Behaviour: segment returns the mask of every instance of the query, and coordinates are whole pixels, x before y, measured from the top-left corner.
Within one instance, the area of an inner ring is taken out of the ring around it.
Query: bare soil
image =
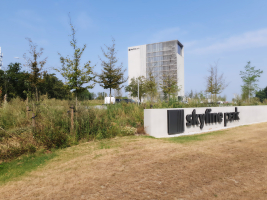
[[[267,123],[252,125],[229,129],[221,133],[209,135],[201,141],[193,141],[185,143],[174,143],[167,140],[139,137],[131,137],[117,138],[100,142],[91,142],[66,149],[60,151],[58,156],[46,165],[18,180],[0,186],[0,199],[169,199],[243,199],[267,199]]]

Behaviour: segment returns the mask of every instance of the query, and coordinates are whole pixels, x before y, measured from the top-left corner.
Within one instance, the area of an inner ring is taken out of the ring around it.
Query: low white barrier
[[[174,137],[199,133],[204,132],[219,130],[227,128],[250,124],[263,122],[267,122],[267,106],[238,106],[236,107],[233,106],[229,107],[209,107],[187,108],[154,109],[144,109],[144,125],[146,133],[157,138],[170,137]]]

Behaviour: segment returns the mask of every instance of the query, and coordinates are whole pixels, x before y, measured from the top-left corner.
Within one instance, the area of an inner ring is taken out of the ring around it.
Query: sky
[[[241,94],[242,80],[240,76],[240,71],[244,71],[245,66],[249,60],[253,66],[264,71],[258,82],[260,88],[265,88],[267,84],[267,1],[228,0],[204,1],[165,0],[160,1],[142,0],[123,1],[117,0],[100,0],[96,1],[82,0],[48,0],[44,1],[22,0],[0,0],[0,46],[2,50],[4,67],[11,63],[18,62],[25,64],[23,54],[29,51],[29,42],[24,38],[29,38],[40,47],[44,48],[43,58],[47,57],[46,70],[57,75],[60,79],[64,79],[52,69],[61,67],[58,53],[64,56],[71,55],[73,51],[70,45],[70,36],[71,32],[68,14],[70,14],[73,24],[77,31],[76,35],[78,47],[87,46],[82,58],[82,64],[90,60],[95,72],[101,72],[100,58],[104,57],[100,48],[111,44],[112,36],[116,41],[117,56],[119,63],[123,63],[124,68],[128,69],[128,47],[171,40],[179,40],[184,46],[185,93],[192,91],[204,91],[206,86],[205,78],[208,74],[208,68],[218,62],[219,73],[223,73],[226,81],[230,85],[219,95],[226,95],[229,102],[237,94]],[[97,85],[89,92],[104,92],[103,88]]]

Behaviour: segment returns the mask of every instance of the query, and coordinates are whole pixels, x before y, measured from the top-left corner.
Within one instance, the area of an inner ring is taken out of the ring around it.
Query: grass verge
[[[56,152],[52,152],[48,154],[37,154],[25,155],[15,160],[8,162],[4,162],[0,164],[0,185],[1,185],[9,181],[19,177],[38,168],[44,166],[47,162],[48,161],[56,156]]]
[[[209,136],[209,138],[215,136],[221,135],[227,133],[228,131],[229,130],[226,130],[222,131],[216,131],[208,133],[198,134],[193,135],[189,135],[177,137],[167,138],[163,140],[166,140],[170,142],[181,143],[187,143],[197,141],[201,141],[208,138]]]

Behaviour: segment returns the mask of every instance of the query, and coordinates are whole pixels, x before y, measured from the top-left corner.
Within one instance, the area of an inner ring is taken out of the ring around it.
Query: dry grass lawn
[[[182,143],[177,143],[164,139],[155,139],[147,137],[126,137],[96,142],[91,142],[58,151],[59,155],[44,166],[16,180],[0,186],[0,199],[127,199],[201,199],[267,199],[267,123],[263,123],[230,129],[225,131],[208,135],[201,140]]]

